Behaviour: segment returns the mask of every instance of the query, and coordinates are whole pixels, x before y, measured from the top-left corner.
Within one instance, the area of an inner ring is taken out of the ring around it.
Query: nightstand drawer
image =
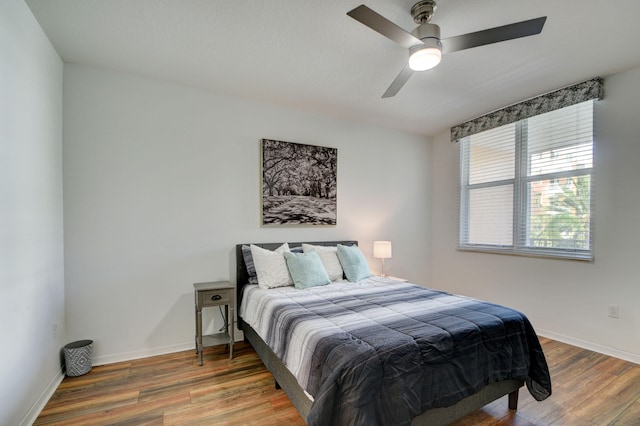
[[[232,299],[232,294],[231,290],[225,289],[219,290],[211,290],[199,292],[199,297],[201,298],[200,303],[201,307],[229,304]]]

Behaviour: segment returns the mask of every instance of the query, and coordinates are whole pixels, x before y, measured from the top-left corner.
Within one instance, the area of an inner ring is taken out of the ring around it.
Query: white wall
[[[457,192],[458,174],[458,146],[449,142],[449,131],[436,136],[433,150],[432,235],[432,282],[435,287],[509,305],[526,313],[540,334],[640,363],[640,259],[638,215],[640,208],[640,119],[640,68],[605,78],[605,98],[595,104],[595,167],[596,173],[595,262],[587,263],[456,251],[458,208]],[[609,304],[620,306],[620,319],[608,318]]]
[[[0,0],[0,328],[1,332],[0,369],[0,425],[14,425],[34,419],[62,377],[60,353],[65,338],[64,311],[62,168],[62,62],[23,1]],[[54,337],[53,326],[58,328]]]
[[[64,75],[64,155],[65,255],[68,332],[70,339],[94,338],[95,364],[194,347],[193,282],[235,279],[234,245],[238,243],[313,240],[358,239],[374,273],[379,271],[379,262],[371,258],[373,239],[392,239],[394,258],[386,261],[387,272],[425,283],[429,274],[430,181],[431,145],[427,138],[224,96],[189,87],[102,70],[66,64]],[[260,162],[259,141],[262,137],[338,148],[338,225],[334,227],[260,227]],[[219,314],[215,314],[212,328],[220,327]]]

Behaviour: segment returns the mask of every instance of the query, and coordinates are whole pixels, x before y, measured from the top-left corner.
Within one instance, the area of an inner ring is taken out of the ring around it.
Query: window
[[[593,99],[464,137],[460,141],[460,248],[464,249],[592,260],[593,224],[592,218],[593,202]]]

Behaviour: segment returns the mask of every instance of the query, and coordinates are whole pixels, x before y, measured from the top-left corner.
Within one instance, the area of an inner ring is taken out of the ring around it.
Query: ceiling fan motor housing
[[[411,32],[412,35],[421,40],[426,44],[431,45],[437,45],[441,48],[440,39],[440,27],[435,24],[431,24],[430,22],[437,8],[436,2],[433,0],[421,0],[414,4],[410,12],[415,22],[420,25]],[[429,39],[436,39],[434,40],[427,40]]]
[[[432,38],[440,40],[440,28],[437,24],[424,23],[414,29],[411,33],[413,35],[417,38],[424,41],[425,39]]]

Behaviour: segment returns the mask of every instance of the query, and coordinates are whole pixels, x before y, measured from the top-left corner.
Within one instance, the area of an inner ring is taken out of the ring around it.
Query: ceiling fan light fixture
[[[438,65],[441,60],[441,43],[436,38],[431,38],[423,40],[424,44],[422,45],[415,46],[410,49],[409,66],[413,71],[423,71],[431,69]]]

